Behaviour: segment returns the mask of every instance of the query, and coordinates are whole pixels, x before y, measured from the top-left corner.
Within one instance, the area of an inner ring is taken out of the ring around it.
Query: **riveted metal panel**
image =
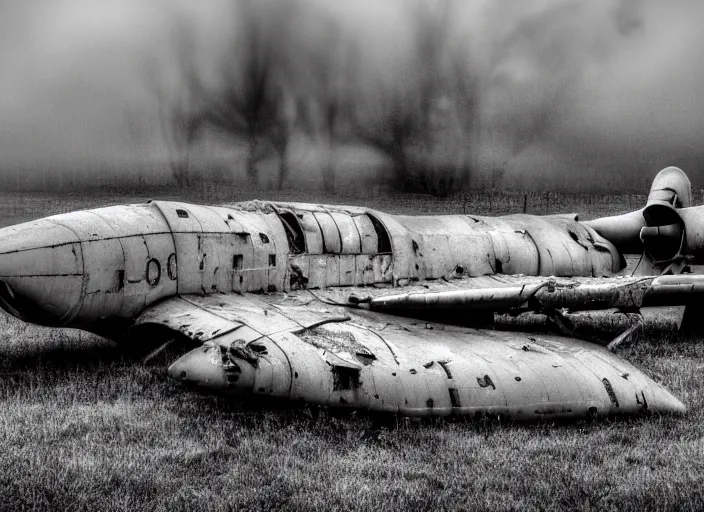
[[[357,215],[352,217],[360,236],[361,248],[361,252],[364,254],[376,254],[378,252],[378,235],[368,215]]]
[[[450,243],[448,235],[444,234],[433,235],[431,234],[415,234],[414,239],[418,246],[418,250],[416,252],[417,262],[420,266],[423,278],[428,279],[434,279],[439,278],[453,270],[451,258]]]
[[[198,232],[193,232],[189,233],[174,233],[174,239],[176,248],[177,262],[178,293],[194,293],[201,292],[203,287],[203,272],[200,267],[205,265],[201,243],[202,243],[202,234]]]
[[[384,214],[380,212],[373,211],[369,213],[372,214],[383,224],[389,235],[393,253],[393,264],[391,280],[409,279],[418,276],[419,274],[415,267],[416,261],[412,242],[412,238],[408,231],[402,224],[398,222],[394,216]]]
[[[120,239],[90,240],[83,244],[83,253],[86,264],[86,279],[85,296],[79,317],[84,320],[95,320],[108,313],[117,314],[122,313],[127,316],[136,312],[139,305],[132,300],[133,311],[124,312],[123,305],[126,280],[125,269],[125,256]]]
[[[340,233],[334,219],[326,212],[316,212],[314,216],[320,227],[323,237],[324,252],[330,254],[338,254],[342,251],[341,242],[342,244]]]
[[[504,410],[507,405],[504,389],[496,386],[496,375],[490,363],[475,355],[465,354],[465,357],[455,357],[444,363],[453,376],[453,388],[457,390],[459,407],[455,407],[454,414],[472,414],[476,411]]]
[[[560,217],[544,218],[522,215],[514,215],[504,219],[518,229],[526,231],[532,238],[539,253],[540,259],[540,275],[569,276],[589,276],[593,274],[593,268],[590,251],[593,243],[584,237],[585,230],[581,229],[576,223]],[[611,272],[611,265],[609,265],[605,272]]]
[[[249,236],[238,236],[234,243],[232,258],[230,264],[232,268],[232,275],[231,290],[238,292],[243,292],[247,290],[249,283],[245,282],[246,268],[252,265],[254,257],[253,247]]]
[[[437,361],[430,360],[422,365],[420,371],[428,386],[428,397],[425,404],[427,409],[427,414],[431,416],[446,416],[452,414],[453,408],[449,392],[448,390],[451,385],[451,381],[449,380],[445,371]]]
[[[267,338],[263,338],[256,341],[257,345],[262,347],[266,350],[258,357],[253,388],[254,393],[283,398],[289,398],[292,383],[291,380],[292,377],[287,355],[283,352],[273,340]]]
[[[356,273],[355,281],[357,285],[362,285],[366,286],[374,284],[374,266],[373,262],[374,256],[365,254],[361,255],[357,255],[355,265],[355,275]]]
[[[178,285],[179,293],[211,293],[219,291],[241,291],[267,289],[269,282],[268,254],[275,251],[276,242],[275,235],[271,232],[263,214],[256,214],[217,207],[207,207],[177,203],[158,203],[174,233],[178,267]],[[266,248],[266,255],[261,248],[259,232],[262,232],[271,245]],[[241,256],[241,260],[235,265],[235,257]],[[253,246],[258,242],[257,251]]]
[[[231,294],[213,294],[205,296],[193,295],[184,296],[180,299],[192,304],[196,308],[203,310],[218,317],[237,323],[241,323],[250,327],[263,335],[267,335],[284,330],[300,328],[300,326],[296,321],[288,318],[282,314],[274,307],[262,301],[257,300],[254,296],[239,296]]]
[[[390,412],[397,413],[404,398],[403,390],[397,368],[384,365],[377,365],[372,368],[371,375],[373,380],[374,392],[373,396],[374,400],[370,400],[370,409],[381,412]]]
[[[121,285],[117,281],[117,270],[121,270],[125,268],[125,257],[120,240],[113,238],[114,239],[88,241],[83,244],[83,255],[86,265],[86,294],[103,293],[117,293],[122,291],[117,289]]]
[[[179,233],[185,233],[202,232],[204,229],[201,223],[200,217],[205,219],[213,214],[202,206],[184,203],[161,201],[154,201],[154,203],[159,209],[166,220],[171,230],[174,234]],[[229,230],[226,225],[218,226],[217,231]]]
[[[156,324],[161,325],[182,333],[195,341],[204,342],[238,328],[244,324],[214,314],[205,310],[195,307],[190,303],[177,297],[162,302],[148,309],[135,319],[135,325]],[[241,339],[244,333],[238,333],[234,339]],[[261,336],[257,332],[256,337]]]
[[[339,231],[342,243],[340,252],[344,254],[358,254],[362,252],[360,234],[352,217],[346,213],[331,211],[330,215],[333,219]]]
[[[87,235],[95,233],[94,229],[100,229],[99,234],[121,237],[150,234],[169,233],[171,229],[156,203],[146,203],[144,204],[121,205],[89,210],[80,213],[85,216],[87,224],[82,232]],[[65,222],[75,223],[78,211],[64,216]]]
[[[308,276],[309,280],[308,287],[313,288],[322,288],[328,286],[328,257],[325,255],[309,255],[309,272]]]
[[[343,254],[338,257],[339,265],[339,284],[342,286],[351,286],[356,284],[356,256],[353,254]]]
[[[126,298],[133,296],[141,297],[137,300],[144,303],[144,298],[149,290],[149,284],[146,279],[146,269],[149,258],[148,248],[144,237],[125,237],[120,240],[124,254],[125,267],[124,282],[124,293]]]
[[[296,216],[303,231],[306,243],[306,252],[309,254],[323,254],[324,248],[321,228],[312,212],[302,211],[295,211]]]
[[[424,416],[428,415],[427,401],[430,394],[427,381],[423,375],[419,375],[419,365],[414,365],[410,366],[403,366],[398,369],[398,375],[400,384],[402,401],[399,406],[399,412],[404,415],[409,416]]]
[[[278,333],[271,338],[281,345],[287,347],[286,353],[291,367],[291,383],[290,400],[303,400],[308,403],[321,404],[328,404],[333,386],[333,377],[329,366],[321,356],[320,350],[304,342],[292,333]]]
[[[624,366],[622,370],[614,366],[613,362],[609,362],[591,352],[585,350],[576,352],[574,356],[576,360],[584,366],[584,370],[592,373],[594,377],[592,387],[602,388],[602,404],[599,411],[607,411],[611,414],[626,414],[640,411],[647,402],[642,400],[641,393],[642,389],[637,388],[630,378],[630,371]]]
[[[0,256],[10,255],[40,248],[57,248],[61,246],[79,242],[78,234],[69,228],[54,221],[54,216],[49,218],[37,220],[3,228],[0,231]],[[12,263],[22,263],[20,259]]]
[[[268,269],[267,276],[268,277],[267,286],[268,290],[283,290],[287,289],[287,280],[289,276],[288,262],[289,246],[286,231],[281,220],[277,214],[273,212],[263,216],[264,226],[273,246],[269,248],[266,265]]]
[[[245,282],[248,278],[251,284],[246,287],[247,291],[255,291],[271,289],[281,290],[285,289],[285,280],[288,273],[288,243],[284,227],[275,213],[264,214],[259,212],[237,212],[241,215],[237,218],[242,222],[243,227],[251,233],[251,241],[253,248],[254,260],[253,265],[245,277]]]
[[[393,274],[394,270],[393,259],[391,255],[377,255],[373,257],[372,265],[373,263],[374,281],[376,283],[388,283],[393,281]]]
[[[200,230],[205,233],[230,233],[239,228],[238,224],[231,225],[231,221],[228,220],[228,215],[231,215],[227,209],[223,208],[198,205],[189,205],[189,213],[196,218],[200,226]],[[177,215],[178,220],[185,221]],[[184,227],[188,224],[184,223]]]
[[[426,278],[432,279],[441,277],[453,271],[457,265],[453,257],[451,246],[452,244],[451,238],[469,234],[470,230],[466,222],[459,216],[425,216],[421,217],[399,216],[395,218],[407,229],[412,241],[413,256],[418,275],[421,279]]]
[[[311,286],[310,275],[310,260],[312,256],[305,254],[299,254],[301,255],[289,256],[289,265],[290,281],[289,286],[295,290]]]
[[[19,251],[0,253],[0,278],[14,276],[83,274],[83,262],[80,243],[71,243],[52,247],[44,247]]]
[[[540,258],[538,250],[533,240],[526,232],[521,230],[515,231],[502,230],[490,232],[494,245],[494,273],[513,274],[538,275]]]
[[[326,286],[336,286],[340,284],[340,257],[336,255],[325,255],[326,263],[326,273],[325,277],[326,281]]]
[[[472,233],[474,234],[454,235],[449,237],[450,250],[452,257],[450,264],[449,272],[460,267],[464,272],[470,276],[480,276],[494,273],[495,270],[493,266],[495,258],[493,243],[489,233]]]
[[[495,384],[503,390],[511,417],[518,419],[532,419],[538,411],[547,406],[554,406],[550,403],[548,390],[535,369],[540,368],[541,372],[547,370],[541,368],[542,364],[536,361],[525,362],[520,354],[502,363],[496,363],[492,365],[496,377]]]
[[[248,236],[240,236],[229,233],[221,234],[201,234],[200,247],[202,254],[202,268],[199,267],[203,287],[207,293],[220,292],[228,292],[233,290],[233,284],[240,285],[234,278],[235,271],[233,267],[235,255],[242,255],[242,262],[244,266],[245,254],[251,255],[251,243]]]
[[[6,277],[2,280],[7,283],[15,293],[21,296],[46,312],[51,323],[66,324],[75,317],[82,302],[83,280],[83,275],[50,275],[46,276],[32,276]]]

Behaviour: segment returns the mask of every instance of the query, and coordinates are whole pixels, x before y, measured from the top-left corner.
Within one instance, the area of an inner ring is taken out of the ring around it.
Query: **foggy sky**
[[[696,188],[702,184],[704,157],[700,135],[704,132],[704,32],[700,28],[704,7],[698,0],[463,0],[448,27],[449,45],[464,56],[478,85],[480,124],[473,144],[481,169],[502,168],[521,185],[531,183],[535,176],[545,177],[545,186],[587,181],[589,175],[650,179],[661,166],[678,165],[691,175]],[[233,27],[226,0],[177,1],[159,0],[0,0],[0,170],[23,165],[49,169],[58,165],[84,165],[164,158],[166,150],[160,133],[153,81],[166,78],[169,87],[179,88],[171,38],[177,20],[186,20],[198,35],[203,69],[223,50],[219,46]],[[366,61],[377,63],[394,81],[394,63],[402,59],[408,31],[404,0],[318,0],[319,6],[340,20],[348,37],[360,37]],[[309,44],[319,44],[314,29]]]

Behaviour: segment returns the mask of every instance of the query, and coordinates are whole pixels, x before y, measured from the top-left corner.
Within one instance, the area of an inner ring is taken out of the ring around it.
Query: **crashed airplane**
[[[490,328],[494,313],[538,311],[560,320],[562,310],[618,308],[627,312],[654,305],[679,304],[693,306],[704,291],[704,276],[682,273],[704,256],[702,208],[691,207],[690,182],[681,170],[668,167],[655,178],[646,208],[629,214],[581,223],[570,215],[545,216],[516,215],[494,218],[469,215],[398,216],[358,207],[252,201],[215,207],[163,201],[86,210],[51,217],[0,229],[0,307],[23,321],[52,326],[73,326],[139,345],[144,353],[180,338],[196,347],[171,365],[169,375],[206,390],[416,416],[489,415],[515,420],[572,419],[644,413],[683,413],[686,407],[660,385],[604,347],[561,335],[497,331]],[[625,274],[624,251],[644,254],[635,271]]]

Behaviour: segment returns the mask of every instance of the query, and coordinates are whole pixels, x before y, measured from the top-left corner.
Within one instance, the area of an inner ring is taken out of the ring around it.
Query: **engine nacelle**
[[[677,167],[669,167],[660,171],[656,176],[651,186],[646,205],[643,209],[621,215],[596,219],[586,223],[610,241],[623,253],[644,253],[644,257],[634,273],[640,274],[657,274],[668,271],[671,264],[682,266],[688,250],[686,224],[681,214],[681,209],[688,208],[692,205],[691,183],[685,173]],[[680,271],[682,268],[673,268],[672,271]]]
[[[677,167],[669,167],[659,172],[653,182],[643,214],[646,225],[640,229],[640,240],[642,241],[645,254],[649,256],[651,263],[657,266],[669,264],[681,258],[685,250],[686,233],[685,224],[678,210],[682,208],[687,208],[691,206],[691,183],[685,173]]]

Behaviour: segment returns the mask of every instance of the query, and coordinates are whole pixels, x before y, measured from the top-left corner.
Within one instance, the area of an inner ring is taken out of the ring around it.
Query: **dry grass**
[[[146,366],[123,358],[110,343],[72,331],[55,331],[27,327],[2,317],[0,327],[0,510],[329,510],[433,509],[444,510],[556,510],[560,509],[625,510],[704,509],[704,346],[696,337],[681,338],[655,330],[620,349],[622,355],[655,376],[687,404],[691,411],[683,418],[657,417],[575,424],[509,425],[400,419],[384,423],[362,415],[340,416],[322,408],[282,408],[280,404],[239,402],[192,392],[167,379],[165,367],[177,355],[168,353]],[[26,198],[15,204],[15,217],[39,216],[54,210],[123,201],[123,197],[97,195],[90,198],[70,197],[54,201]],[[390,210],[446,211],[456,207],[420,195],[409,204],[372,198]],[[231,198],[205,194],[192,199],[225,201]],[[13,204],[5,201],[2,209],[12,218]],[[618,210],[618,198],[610,199],[611,212]],[[337,196],[333,202],[362,202]],[[486,213],[473,205],[473,213]]]

